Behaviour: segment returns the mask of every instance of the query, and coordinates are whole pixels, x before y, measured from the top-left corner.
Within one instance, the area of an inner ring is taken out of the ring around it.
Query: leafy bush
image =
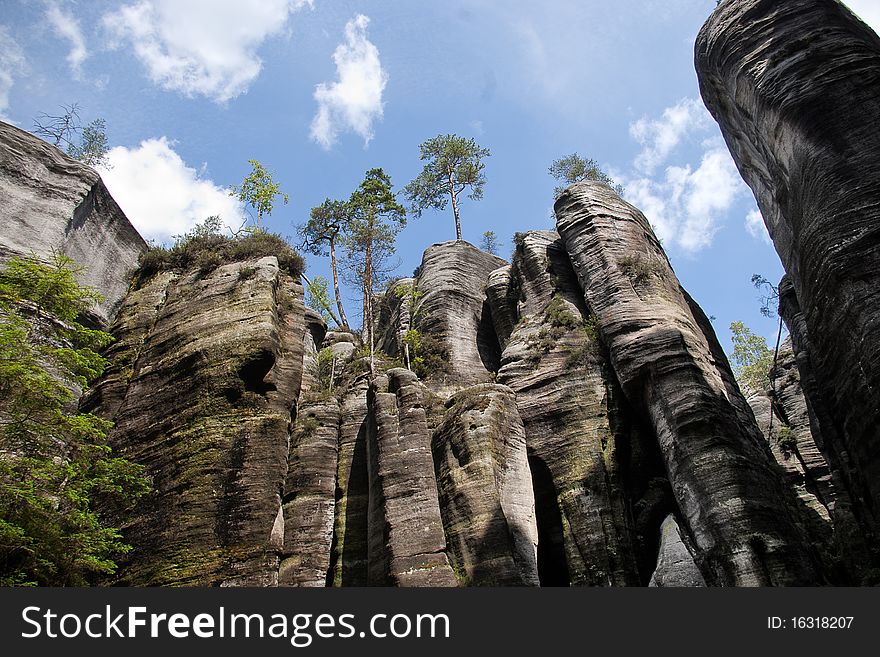
[[[642,285],[648,283],[652,276],[659,276],[661,272],[661,266],[656,262],[651,262],[647,258],[640,254],[628,255],[620,259],[617,264],[634,285]]]
[[[210,217],[182,236],[176,236],[174,244],[170,247],[153,247],[141,256],[137,276],[139,282],[145,281],[160,271],[176,271],[181,272],[198,269],[204,276],[224,264],[275,255],[281,269],[297,279],[305,270],[305,261],[280,235],[267,232],[259,228],[252,228],[237,236],[227,237],[220,233],[221,225],[218,217]]]
[[[786,425],[781,425],[778,430],[776,439],[779,446],[785,453],[789,454],[795,452],[797,445],[797,437],[791,427]]]
[[[404,337],[404,345],[409,346],[410,364],[411,370],[421,379],[425,379],[433,375],[449,372],[448,353],[442,340],[428,333],[423,333],[415,329],[410,329]]]
[[[740,321],[735,321],[730,324],[730,330],[732,334],[733,352],[729,355],[734,375],[741,386],[746,386],[753,391],[761,392],[770,388],[771,384],[769,374],[773,359],[773,353],[768,347],[764,338],[755,334]]]
[[[106,363],[99,351],[113,340],[108,334],[83,327],[75,319],[101,297],[94,290],[80,287],[76,282],[77,266],[67,257],[55,253],[49,265],[34,259],[12,259],[0,273],[0,585],[82,585],[117,569],[113,557],[129,550],[110,518],[120,519],[149,488],[142,467],[112,456],[106,439],[112,423],[92,415],[65,411],[73,399],[72,386],[81,386],[102,373]]]

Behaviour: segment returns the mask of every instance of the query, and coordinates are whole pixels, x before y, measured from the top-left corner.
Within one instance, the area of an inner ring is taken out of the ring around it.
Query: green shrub
[[[789,454],[794,452],[797,447],[797,438],[795,433],[790,426],[785,425],[781,425],[778,430],[776,439],[779,446],[785,453]]]
[[[650,261],[647,257],[639,254],[625,256],[619,260],[617,264],[634,285],[643,285],[649,282],[652,276],[659,276],[662,271],[662,269],[659,263]]]
[[[171,271],[184,272],[196,269],[204,276],[221,265],[269,256],[276,256],[280,269],[297,279],[305,271],[305,261],[280,235],[253,228],[240,236],[228,237],[221,234],[219,219],[211,217],[188,233],[176,237],[172,247],[153,247],[141,256],[137,276],[138,283],[144,282],[160,271]]]

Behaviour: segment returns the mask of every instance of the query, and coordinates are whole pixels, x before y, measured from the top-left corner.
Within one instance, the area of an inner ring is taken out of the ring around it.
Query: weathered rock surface
[[[513,391],[505,386],[483,383],[458,392],[449,399],[444,422],[433,432],[432,445],[440,504],[452,565],[464,585],[539,585],[536,549],[538,537],[535,519],[535,504],[527,456],[525,432],[517,411]]]
[[[532,231],[521,236],[512,267],[492,272],[489,296],[493,318],[511,314],[505,307],[519,299],[518,321],[506,339],[497,381],[516,391],[516,403],[524,425],[537,508],[539,536],[538,561],[542,585],[639,585],[640,579],[630,507],[643,492],[650,477],[638,464],[639,436],[625,427],[630,418],[615,416],[619,409],[608,401],[621,396],[594,328],[576,277],[558,234],[551,231]],[[653,568],[655,553],[645,555]],[[653,535],[660,531],[658,525],[647,529]],[[655,444],[656,466],[661,466]],[[636,460],[631,464],[628,457],[635,452]]]
[[[117,422],[108,439],[118,455],[145,465],[155,487],[123,532],[135,549],[123,560],[118,582],[131,585],[271,585],[277,583],[279,558],[285,536],[281,497],[288,459],[288,427],[299,390],[303,357],[303,310],[301,286],[280,272],[274,256],[249,262],[223,265],[204,277],[196,272],[176,276],[158,275],[132,295],[112,327],[123,361],[114,365],[114,375],[91,401],[104,404],[96,410]],[[284,289],[294,299],[291,310],[283,313],[278,298]],[[238,275],[243,266],[254,267],[254,275],[245,279]]]
[[[110,195],[96,171],[69,157],[57,148],[22,130],[0,121],[0,222],[4,227],[0,234],[0,260],[33,253],[42,258],[50,258],[53,249],[72,258],[85,269],[80,276],[80,283],[96,288],[106,299],[94,312],[96,322],[105,325],[112,319],[128,289],[130,276],[147,245]]]
[[[556,201],[557,226],[594,316],[618,379],[629,402],[654,428],[673,491],[698,553],[697,558],[705,578],[711,583],[732,585],[803,584],[816,582],[818,577],[789,508],[779,474],[755,422],[745,422],[743,411],[747,406],[738,391],[730,388],[728,363],[719,361],[675,276],[644,215],[601,183],[585,182],[570,186]]]
[[[745,0],[721,3],[706,23],[697,38],[695,57],[703,98],[719,125],[741,173],[753,191],[789,278],[803,318],[802,335],[806,336],[816,385],[804,388],[812,406],[826,413],[830,434],[823,430],[826,455],[834,468],[840,468],[849,485],[855,509],[877,546],[880,499],[880,353],[880,162],[880,136],[873,118],[880,114],[880,37],[835,0]]]
[[[444,381],[452,390],[490,381],[497,368],[500,351],[484,291],[488,274],[507,263],[502,259],[482,251],[463,240],[432,245],[425,252],[416,285],[421,295],[415,306],[415,325],[418,330],[439,340],[445,349],[448,368]]]
[[[323,587],[327,585],[335,514],[337,458],[340,412],[338,400],[327,391],[319,373],[316,345],[322,344],[326,329],[323,320],[310,309],[306,309],[302,384],[294,429],[291,436],[283,498],[284,538],[278,580],[279,585]]]
[[[333,543],[331,557],[331,573],[333,586],[366,586],[368,582],[368,527],[369,483],[367,465],[367,450],[368,416],[367,395],[369,381],[365,370],[356,375],[352,382],[342,391],[340,425],[338,439],[338,459],[336,482],[336,499]]]
[[[431,437],[423,400],[430,394],[410,370],[397,368],[378,378],[371,387],[368,398],[371,420],[367,444],[369,478],[369,582],[374,585],[411,586],[456,586],[458,582],[447,557],[431,448]]]
[[[670,515],[664,521],[661,527],[661,541],[656,568],[649,583],[650,587],[706,587],[705,582],[694,561],[693,556],[685,544],[680,530],[674,516]]]

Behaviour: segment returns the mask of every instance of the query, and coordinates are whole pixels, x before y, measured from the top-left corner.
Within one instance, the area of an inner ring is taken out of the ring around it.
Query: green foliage
[[[92,289],[80,287],[76,281],[77,267],[70,259],[56,253],[48,265],[33,259],[11,259],[0,273],[0,585],[81,585],[115,570],[114,556],[130,550],[110,519],[120,519],[149,488],[141,467],[113,456],[105,440],[112,424],[91,414],[66,412],[73,397],[70,386],[81,386],[102,373],[106,362],[98,352],[112,340],[108,334],[81,326],[75,318],[101,297]]]
[[[330,302],[328,288],[329,282],[324,276],[317,276],[306,285],[306,304],[323,318],[325,322],[329,322],[331,319],[336,320],[333,314],[330,310]]]
[[[458,207],[459,197],[464,190],[470,190],[468,197],[473,200],[481,200],[486,179],[484,174],[485,164],[482,160],[491,155],[489,149],[482,148],[472,139],[468,139],[452,134],[437,136],[420,144],[420,160],[426,163],[419,175],[404,188],[404,196],[410,204],[413,215],[419,217],[425,209],[444,210],[451,199],[453,206],[457,239],[461,239],[460,219]]]
[[[498,255],[499,243],[496,233],[490,230],[483,233],[480,248],[485,251],[493,255]]]
[[[289,202],[289,195],[280,191],[280,184],[274,181],[271,172],[257,160],[253,159],[247,161],[252,167],[251,172],[246,176],[240,186],[231,185],[229,195],[235,197],[256,213],[255,222],[257,227],[261,227],[261,221],[264,216],[271,215],[276,198],[280,197],[284,205]]]
[[[764,338],[755,334],[740,321],[734,321],[729,325],[732,335],[733,351],[730,355],[730,360],[735,377],[739,383],[754,391],[763,391],[770,388],[769,372],[772,364],[773,354],[769,349]]]
[[[661,266],[657,263],[651,261],[641,254],[623,256],[617,263],[619,267],[630,280],[634,286],[647,284],[650,280],[652,276],[659,276],[662,271]]]
[[[576,328],[581,322],[568,308],[566,304],[562,298],[558,296],[553,296],[545,311],[545,319],[551,326],[568,330]]]
[[[318,377],[324,390],[330,390],[335,383],[334,378],[334,368],[335,357],[331,348],[327,347],[319,351],[317,357]]]
[[[353,208],[350,202],[327,199],[322,204],[311,209],[309,221],[298,227],[298,233],[302,241],[302,249],[313,255],[324,257],[329,256],[328,247],[337,242],[346,230],[352,217]]]
[[[554,349],[558,341],[568,332],[580,326],[582,322],[570,311],[562,298],[555,295],[548,304],[545,310],[544,325],[527,339],[527,346],[532,352],[531,360],[538,360],[542,354],[548,353]]]
[[[108,166],[107,154],[108,150],[108,142],[106,134],[106,123],[104,119],[98,118],[89,123],[82,131],[79,144],[71,144],[68,149],[68,153],[74,158],[91,167]]]
[[[599,342],[600,338],[598,320],[595,314],[591,314],[582,322],[581,327],[583,334],[583,341],[579,346],[570,350],[565,365],[567,369],[573,369],[579,367],[583,367],[595,361],[599,348]]]
[[[448,353],[442,341],[429,333],[423,333],[413,328],[406,333],[403,340],[405,345],[409,347],[411,370],[421,379],[425,379],[433,375],[447,373],[449,369],[449,358]]]
[[[612,178],[603,172],[595,160],[582,158],[576,153],[567,156],[553,161],[549,169],[549,173],[553,178],[563,181],[566,186],[585,180],[597,181],[609,185],[618,195],[622,195],[624,191],[623,187],[615,183]],[[563,186],[554,187],[554,197],[558,197],[564,190]]]
[[[367,171],[364,179],[349,200],[350,215],[349,230],[345,240],[345,265],[348,276],[363,292],[363,322],[368,343],[373,324],[374,291],[381,288],[382,283],[393,268],[388,263],[396,248],[396,237],[406,224],[406,209],[396,201],[391,178],[380,168],[374,168]]]
[[[161,271],[187,272],[197,268],[204,276],[220,265],[268,256],[276,256],[281,269],[297,279],[305,269],[304,259],[281,236],[258,229],[239,236],[229,237],[220,234],[220,218],[213,215],[184,235],[176,236],[172,247],[153,247],[141,256],[137,276],[141,283]]]
[[[789,454],[793,453],[796,449],[797,445],[797,438],[793,429],[789,426],[783,424],[778,428],[776,437],[777,443],[784,453]]]

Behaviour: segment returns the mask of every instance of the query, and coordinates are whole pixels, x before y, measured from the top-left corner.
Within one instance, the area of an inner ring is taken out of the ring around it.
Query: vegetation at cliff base
[[[74,397],[72,390],[83,386],[102,373],[106,362],[99,353],[112,339],[107,333],[82,326],[76,319],[101,298],[94,290],[77,285],[77,267],[69,258],[56,253],[48,265],[34,259],[13,258],[0,273],[0,585],[84,585],[116,570],[115,557],[130,549],[115,526],[149,487],[141,466],[113,456],[106,439],[112,423],[93,415],[68,409]]]

